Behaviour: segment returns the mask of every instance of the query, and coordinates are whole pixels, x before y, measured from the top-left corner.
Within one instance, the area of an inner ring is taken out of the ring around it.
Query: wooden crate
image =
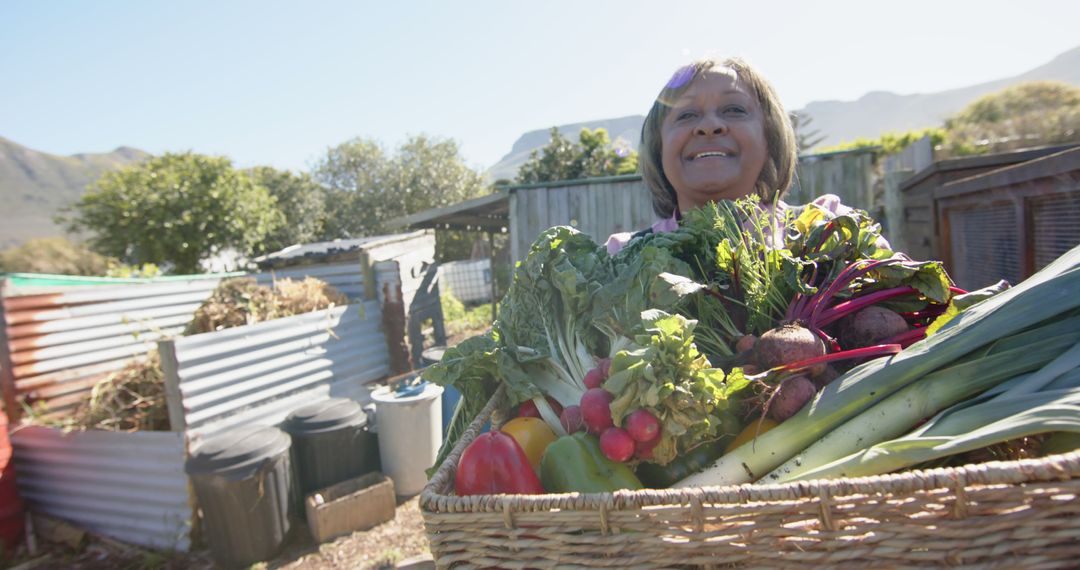
[[[305,504],[309,528],[315,541],[321,543],[336,537],[356,531],[366,530],[395,518],[396,500],[393,483],[389,478],[379,472],[372,472],[311,493],[306,497]]]

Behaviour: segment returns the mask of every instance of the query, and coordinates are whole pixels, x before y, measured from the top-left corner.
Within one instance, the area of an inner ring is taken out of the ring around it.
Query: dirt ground
[[[281,554],[274,559],[251,566],[251,570],[375,569],[396,567],[399,562],[428,554],[428,545],[417,497],[404,502],[397,507],[395,519],[364,532],[356,532],[322,544],[314,544],[304,521],[296,521]],[[66,568],[74,570],[215,570],[219,568],[204,545],[188,553],[169,553],[149,551],[97,537],[87,537],[78,549],[39,541],[36,554],[30,556],[23,545],[13,558],[0,562],[0,568],[11,570],[41,570],[55,568]]]

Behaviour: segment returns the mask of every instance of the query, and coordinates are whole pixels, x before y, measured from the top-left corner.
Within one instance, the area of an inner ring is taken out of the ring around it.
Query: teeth
[[[711,151],[709,152],[705,152],[698,154],[693,157],[695,159],[705,157],[725,157],[729,155],[723,152],[715,151]]]

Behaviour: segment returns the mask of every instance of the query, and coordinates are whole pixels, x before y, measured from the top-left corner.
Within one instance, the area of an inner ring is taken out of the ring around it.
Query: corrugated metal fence
[[[11,436],[20,492],[36,511],[70,521],[85,529],[128,542],[155,548],[185,551],[189,548],[193,506],[184,469],[185,447],[183,434],[170,432],[147,432],[133,433],[96,431],[65,433],[55,429],[33,426],[15,430]]]

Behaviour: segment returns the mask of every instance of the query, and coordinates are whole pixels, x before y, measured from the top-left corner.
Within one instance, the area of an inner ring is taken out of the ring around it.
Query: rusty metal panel
[[[141,432],[133,433],[96,431],[64,433],[56,429],[33,426],[16,430],[11,437],[20,493],[33,510],[71,522],[82,528],[126,542],[152,548],[185,551],[189,549],[193,508],[187,478],[184,471],[185,451],[183,434],[171,432]]]
[[[44,403],[50,414],[63,415],[70,413],[91,387],[106,375],[149,351],[158,339],[180,333],[201,303],[206,299],[221,280],[221,275],[148,283],[57,288],[47,292],[37,289],[31,294],[21,294],[18,288],[5,287],[0,306],[3,328],[0,368],[6,368],[3,375],[9,407],[19,409],[15,400]]]
[[[174,429],[186,429],[192,441],[236,425],[251,424],[275,425],[299,405],[332,397],[346,397],[363,401],[367,396],[366,384],[386,376],[389,370],[386,342],[381,329],[381,312],[378,302],[371,301],[239,327],[163,341],[160,346],[168,390],[170,416]]]

